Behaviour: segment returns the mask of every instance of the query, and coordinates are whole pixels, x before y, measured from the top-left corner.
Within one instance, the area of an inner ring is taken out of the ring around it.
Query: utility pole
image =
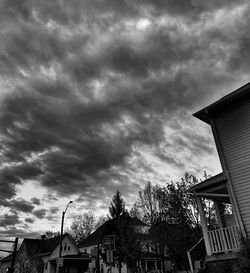
[[[60,236],[59,251],[59,258],[57,259],[60,259],[62,256],[62,244],[63,232],[64,220],[65,214],[69,205],[72,203],[73,203],[73,201],[69,201],[69,202],[66,207],[65,211],[62,212],[61,228]],[[57,262],[56,273],[59,273],[60,271],[60,267],[63,266],[63,262],[62,265],[58,265],[59,261],[59,260]]]

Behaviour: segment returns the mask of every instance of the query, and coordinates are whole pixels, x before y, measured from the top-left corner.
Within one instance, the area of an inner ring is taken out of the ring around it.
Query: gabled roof
[[[220,111],[224,108],[241,99],[250,95],[250,83],[247,83],[247,84],[232,92],[213,103],[192,115],[199,119],[209,124],[210,124],[210,116]]]
[[[0,260],[1,263],[6,262],[8,262],[12,260],[13,254],[9,254],[9,255],[5,257]]]
[[[46,253],[50,253],[59,245],[60,241],[60,236],[56,236],[58,237],[55,237],[47,239],[38,239],[26,238],[24,239],[20,248],[25,246],[28,253],[27,253],[28,255],[33,253],[34,250],[38,252],[39,250],[40,254],[42,254]],[[65,238],[65,235],[63,235],[63,238]]]
[[[59,245],[60,241],[60,236],[56,236],[58,237],[49,238],[51,239],[39,240],[43,243],[41,243],[41,248],[42,254],[52,253],[55,248]],[[67,237],[72,243],[76,248],[77,250],[78,248],[70,235],[66,233],[66,234],[63,235],[62,240]]]
[[[97,244],[102,242],[103,238],[106,234],[111,234],[114,230],[115,228],[113,219],[111,219],[107,221],[93,232],[93,233],[88,236],[88,237],[78,244],[78,247],[80,247],[92,245],[97,245]]]
[[[60,241],[60,236],[58,236],[48,239],[42,240],[41,249],[42,249],[42,253],[50,253],[59,245]],[[65,238],[65,235],[63,235],[63,238]]]
[[[81,242],[78,245],[79,248],[82,247],[86,246],[97,245],[98,243],[102,243],[103,239],[105,235],[112,234],[114,233],[116,229],[115,224],[115,219],[110,219],[107,221],[97,229],[85,239]],[[128,216],[129,215],[125,215],[120,217],[122,218],[120,219],[126,219],[131,225],[140,226],[148,226],[145,223],[137,218]]]
[[[48,239],[39,239],[25,238],[22,243],[18,251],[24,248],[26,249],[27,253],[28,256],[34,254],[34,252],[39,255],[48,254],[52,253],[55,248],[59,245],[60,241],[60,236],[59,236]],[[11,254],[1,259],[1,262],[6,262],[12,259],[12,254]],[[64,233],[63,238],[68,237],[72,242],[75,246],[77,248],[76,244],[75,243],[69,234],[65,234]]]

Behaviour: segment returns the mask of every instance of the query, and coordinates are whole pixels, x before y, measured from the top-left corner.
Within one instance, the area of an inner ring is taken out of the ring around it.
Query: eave
[[[213,103],[197,112],[193,114],[193,116],[199,119],[208,124],[210,124],[210,122],[211,116],[215,115],[219,111],[233,103],[234,103],[239,100],[250,94],[250,83],[248,83],[233,92],[232,92]]]

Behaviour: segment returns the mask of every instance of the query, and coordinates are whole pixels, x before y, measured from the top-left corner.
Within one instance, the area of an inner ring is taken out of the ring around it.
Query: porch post
[[[201,199],[201,198],[196,196],[196,199],[198,208],[200,215],[202,227],[202,230],[205,244],[207,255],[210,256],[212,254],[211,249],[211,248],[208,235],[208,231],[207,222],[205,216],[203,205]]]
[[[223,226],[223,221],[221,215],[219,207],[219,205],[218,201],[214,201],[214,204],[217,218],[219,227],[220,229],[223,228],[224,224]]]

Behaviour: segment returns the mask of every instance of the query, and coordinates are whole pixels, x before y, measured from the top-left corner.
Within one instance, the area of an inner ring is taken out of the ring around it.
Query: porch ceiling
[[[204,181],[192,187],[191,190],[196,196],[204,197],[215,200],[223,202],[230,203],[229,196],[227,188],[226,179],[223,174],[224,173],[221,173]]]

